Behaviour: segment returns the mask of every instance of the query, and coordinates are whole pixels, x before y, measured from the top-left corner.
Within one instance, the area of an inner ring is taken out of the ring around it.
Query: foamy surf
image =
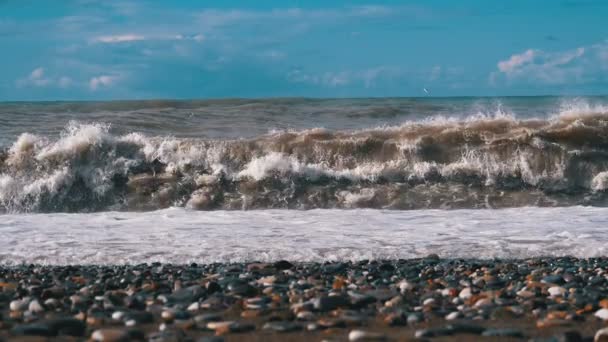
[[[422,257],[434,252],[445,258],[523,258],[537,256],[563,256],[590,257],[606,255],[608,239],[605,229],[608,219],[608,209],[584,207],[564,208],[527,208],[492,210],[428,210],[406,211],[358,210],[329,210],[293,211],[279,210],[198,212],[181,208],[173,208],[146,213],[114,212],[83,214],[32,214],[4,215],[0,224],[0,263],[84,264],[131,264],[157,261],[169,263],[190,263],[273,261],[284,259],[295,261],[326,261],[411,258]]]

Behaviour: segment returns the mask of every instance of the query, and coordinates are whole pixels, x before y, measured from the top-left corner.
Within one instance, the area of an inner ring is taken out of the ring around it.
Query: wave
[[[0,209],[6,212],[81,212],[115,210],[149,210],[177,206],[201,210],[224,209],[311,208],[378,208],[401,209],[436,208],[486,208],[527,206],[604,205],[608,200],[608,108],[571,106],[552,118],[521,120],[503,113],[491,116],[478,115],[467,119],[436,118],[430,120],[406,122],[402,125],[350,131],[330,130],[319,128],[295,131],[277,131],[247,139],[197,139],[147,136],[139,133],[113,134],[107,124],[70,122],[59,137],[54,137],[23,133],[10,147],[0,153]]]

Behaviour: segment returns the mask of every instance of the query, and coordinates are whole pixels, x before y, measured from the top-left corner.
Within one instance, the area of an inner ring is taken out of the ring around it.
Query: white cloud
[[[43,67],[38,67],[30,72],[28,76],[17,80],[16,83],[17,87],[38,87],[57,86],[61,88],[66,88],[72,85],[72,81],[69,77],[65,76],[55,77],[47,76],[46,69]]]
[[[393,8],[384,6],[357,6],[344,9],[324,9],[314,10],[298,8],[276,9],[268,11],[236,10],[206,9],[198,14],[199,22],[206,28],[212,28],[234,24],[239,22],[269,20],[289,20],[300,19],[304,20],[319,19],[338,19],[348,17],[362,18],[369,17],[378,17],[391,15],[395,12]]]
[[[112,85],[119,78],[116,76],[105,75],[102,75],[91,78],[89,82],[89,88],[94,91],[97,90],[102,87],[108,87]]]
[[[110,43],[108,44],[117,43],[140,41],[145,40],[145,37],[141,35],[135,34],[124,34],[120,35],[114,35],[100,36],[95,38],[94,41],[102,43]]]
[[[111,35],[97,36],[91,40],[96,43],[112,44],[116,44],[134,42],[154,40],[177,41],[184,41],[189,40],[199,42],[205,41],[205,36],[201,34],[192,35],[176,34],[168,34],[148,35],[146,36],[138,34],[119,34],[115,35]]]
[[[497,65],[500,71],[507,74],[518,71],[518,69],[527,64],[532,62],[536,54],[535,50],[529,49],[524,52],[524,53],[512,55],[509,59],[504,61],[500,61]]]
[[[28,77],[17,80],[17,86],[22,87],[31,86],[42,87],[50,85],[53,81],[49,78],[45,77],[45,69],[42,67],[38,67],[31,71]]]
[[[608,70],[608,60],[606,56],[608,52],[608,40],[600,43],[584,47],[579,47],[569,50],[553,52],[536,49],[529,49],[497,63],[497,71],[490,74],[489,80],[491,85],[497,85],[503,80],[510,83],[517,82],[523,82],[538,83],[554,85],[572,83],[583,83],[608,77],[602,72]]]
[[[44,74],[44,68],[40,67],[35,69],[30,73],[29,79],[34,80],[42,78]]]

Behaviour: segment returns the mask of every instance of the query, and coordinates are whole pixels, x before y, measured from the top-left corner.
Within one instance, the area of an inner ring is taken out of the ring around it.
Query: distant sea
[[[445,257],[523,257],[541,255],[597,256],[606,254],[608,205],[608,97],[536,97],[468,98],[297,99],[79,102],[0,102],[0,262],[74,263],[205,262],[291,259],[296,261],[349,260],[416,257],[435,252]]]

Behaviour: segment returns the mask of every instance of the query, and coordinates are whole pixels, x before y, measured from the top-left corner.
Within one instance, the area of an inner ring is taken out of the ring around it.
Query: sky
[[[46,0],[0,0],[0,101],[145,99],[152,98],[323,97],[476,96],[551,95],[588,95],[608,93],[608,0],[523,0],[495,1],[481,0],[369,1],[291,0],[223,1],[187,0],[176,1]]]

